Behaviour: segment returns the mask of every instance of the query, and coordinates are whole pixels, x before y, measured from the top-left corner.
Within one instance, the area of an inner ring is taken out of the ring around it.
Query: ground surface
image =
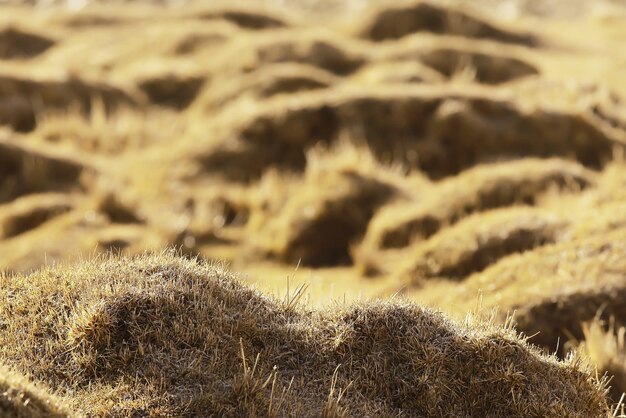
[[[493,313],[493,322],[504,323],[514,311],[513,324],[539,346],[562,357],[580,343],[601,370],[615,375],[611,398],[616,402],[625,388],[626,356],[620,327],[626,323],[626,90],[626,16],[621,2],[522,2],[484,1],[476,3],[424,2],[262,2],[221,5],[203,2],[168,4],[0,1],[0,269],[12,278],[58,262],[69,263],[101,253],[135,254],[175,246],[186,256],[226,261],[244,283],[287,300],[306,286],[300,303],[313,308],[379,298],[402,297],[462,319],[470,309]]]

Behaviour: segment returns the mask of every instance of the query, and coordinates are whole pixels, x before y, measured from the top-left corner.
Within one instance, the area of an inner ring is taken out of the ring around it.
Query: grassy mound
[[[543,160],[533,159],[521,159],[517,161],[479,166],[436,184],[436,192],[426,191],[422,198],[418,191],[414,202],[401,202],[389,206],[378,212],[371,222],[361,248],[365,253],[374,253],[382,249],[400,248],[428,238],[443,228],[454,224],[470,214],[513,205],[533,205],[541,195],[551,190],[570,191],[575,192],[593,185],[596,181],[595,174],[575,163],[554,159]]]
[[[255,155],[254,169],[273,166],[285,169],[302,169],[303,155],[308,148],[319,142],[334,143],[342,131],[351,130],[358,132],[383,162],[397,158],[419,168],[435,178],[450,175],[484,161],[515,159],[526,156],[546,157],[557,156],[575,159],[590,167],[600,167],[611,158],[614,148],[624,148],[622,139],[598,125],[584,114],[535,109],[531,112],[524,111],[511,102],[478,91],[461,93],[450,87],[428,88],[391,86],[384,89],[370,89],[366,91],[351,91],[339,90],[301,94],[299,100],[284,99],[272,101],[239,122],[238,141],[229,140],[224,146],[211,151],[208,161],[212,163],[220,156],[227,155],[234,163],[246,168],[251,155]],[[259,174],[250,171],[248,178]]]
[[[455,288],[427,289],[423,297],[442,307],[455,305],[461,311],[472,306],[476,295],[481,294],[485,308],[498,307],[502,320],[509,313],[514,312],[517,329],[532,337],[530,341],[553,350],[559,345],[559,341],[566,341],[572,337],[583,339],[581,324],[590,321],[600,313],[602,318],[614,317],[617,324],[626,324],[626,310],[623,303],[626,293],[624,274],[626,270],[626,230],[621,229],[599,235],[537,248],[520,255],[509,256],[478,274],[471,276]],[[462,308],[458,303],[463,300],[467,302]]]
[[[0,416],[8,418],[62,418],[70,416],[60,401],[55,397],[35,386],[22,376],[0,367]]]
[[[63,194],[38,194],[28,196],[12,201],[12,204],[5,207],[0,206],[0,238],[4,239],[16,236],[36,228],[40,226],[47,221],[68,212],[73,208],[72,199],[70,196]]]
[[[500,44],[461,38],[413,36],[392,44],[381,46],[375,55],[376,59],[393,63],[417,60],[444,75],[449,79],[463,77],[466,81],[490,84],[499,84],[529,76],[539,74],[539,70],[528,55],[516,50],[511,51],[503,49]]]
[[[0,329],[0,358],[7,363],[58,389],[76,411],[91,416],[162,415],[190,416],[205,415],[238,416],[313,416],[390,415],[433,416],[466,415],[562,416],[566,415],[605,416],[607,408],[603,387],[573,359],[564,362],[542,355],[509,330],[478,324],[457,325],[435,312],[405,303],[373,303],[311,313],[296,306],[294,297],[279,303],[240,285],[230,273],[216,267],[164,254],[131,258],[112,258],[83,263],[74,267],[43,270],[32,275],[0,278],[1,316],[12,316]]]
[[[282,94],[291,94],[304,91],[330,87],[338,82],[338,77],[327,71],[310,65],[293,63],[282,63],[269,65],[248,73],[222,80],[218,83],[214,83],[205,90],[199,99],[199,106],[205,111],[212,109],[218,110],[233,101],[246,97],[254,99],[263,99]]]
[[[66,78],[46,80],[8,74],[0,74],[0,125],[7,125],[18,131],[30,131],[36,127],[36,119],[39,110],[45,106],[48,109],[64,109],[75,106],[87,112],[91,109],[92,101],[96,99],[101,100],[109,110],[121,105],[133,106],[140,102],[139,98],[121,88],[102,82],[91,82],[74,76]]]
[[[222,7],[200,8],[187,12],[183,12],[184,15],[201,19],[220,20],[225,20],[233,23],[242,28],[252,30],[257,30],[279,28],[290,26],[287,19],[274,13],[269,12],[266,8],[261,7],[256,10],[249,5],[246,7]]]
[[[395,199],[405,199],[403,188],[417,187],[428,183],[422,176],[415,176],[411,179],[403,176],[398,170],[380,165],[366,147],[345,140],[330,148],[318,147],[310,151],[307,156],[307,168],[303,178],[293,178],[290,185],[279,178],[284,189],[282,196],[257,196],[247,230],[256,249],[295,265],[299,263],[308,266],[324,266],[351,264],[350,247],[363,235],[372,216],[383,205]],[[272,186],[273,176],[266,176],[258,187],[259,191]]]
[[[34,57],[42,53],[55,44],[54,40],[48,37],[33,33],[14,27],[5,27],[0,30],[0,59],[21,59]]]
[[[414,83],[418,84],[423,83],[434,84],[446,81],[446,77],[435,70],[415,60],[406,60],[390,61],[385,60],[381,61],[375,61],[363,67],[360,71],[355,74],[355,78],[363,81],[369,84],[396,84],[400,83],[405,84],[410,84]]]
[[[138,86],[141,91],[145,93],[149,100],[153,103],[178,109],[183,109],[190,105],[199,93],[203,86],[206,80],[202,77],[196,76],[182,76],[167,73],[158,75],[148,76],[138,81]]]
[[[398,190],[394,186],[371,175],[367,175],[348,169],[320,176],[311,180],[310,193],[301,193],[295,198],[289,201],[275,222],[268,224],[266,235],[270,242],[265,244],[270,252],[291,263],[301,263],[307,266],[317,266],[343,264],[350,264],[349,248],[351,244],[362,236],[370,219],[378,208],[398,194]]]
[[[463,279],[473,273],[481,271],[508,255],[521,252],[556,241],[558,235],[563,232],[566,222],[555,214],[547,211],[523,207],[517,207],[497,210],[476,214],[465,219],[454,226],[444,229],[427,240],[392,256],[386,263],[389,269],[415,284],[433,278],[443,278],[455,280]],[[384,260],[384,254],[362,254],[363,264]],[[373,266],[366,266],[367,271],[382,270]]]
[[[4,135],[0,131],[0,202],[10,201],[16,197],[39,191],[59,191],[80,189],[81,175],[94,171],[65,153],[61,153],[47,147],[22,144],[19,137]]]
[[[367,50],[359,43],[349,38],[341,37],[327,30],[318,29],[300,31],[297,36],[293,36],[293,32],[286,30],[278,30],[264,33],[242,36],[233,40],[230,48],[219,55],[214,70],[215,74],[221,74],[226,75],[230,72],[249,72],[267,65],[283,63],[296,63],[307,64],[327,71],[337,75],[348,75],[358,69],[369,59]]]
[[[537,43],[534,37],[528,34],[520,33],[505,29],[469,11],[452,7],[443,7],[435,2],[419,0],[411,2],[405,5],[384,5],[367,19],[361,30],[361,36],[376,41],[397,39],[418,32],[426,32],[459,36],[471,38],[487,38],[506,43],[514,43],[530,45]]]

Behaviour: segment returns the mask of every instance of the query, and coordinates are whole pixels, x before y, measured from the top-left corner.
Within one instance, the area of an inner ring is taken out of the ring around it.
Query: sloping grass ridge
[[[181,258],[171,252],[127,258],[101,258],[67,267],[48,268],[27,276],[1,277],[0,291],[0,360],[55,388],[78,414],[89,416],[313,416],[605,416],[607,409],[604,386],[573,357],[563,361],[542,354],[510,329],[479,323],[456,324],[436,312],[402,301],[366,303],[310,312],[297,305],[297,294],[283,301],[269,298],[238,283],[236,276],[218,266]]]

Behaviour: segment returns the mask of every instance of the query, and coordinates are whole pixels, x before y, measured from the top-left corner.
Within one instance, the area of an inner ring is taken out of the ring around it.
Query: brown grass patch
[[[5,27],[0,30],[0,59],[21,59],[34,57],[44,52],[55,44],[55,40],[48,37],[27,31],[14,27]]]
[[[548,211],[522,207],[501,209],[473,215],[419,243],[398,254],[393,254],[387,268],[414,284],[418,284],[426,280],[437,278],[460,280],[472,274],[483,270],[500,259],[512,254],[519,253],[556,241],[559,234],[563,232],[566,223],[555,214]],[[385,254],[367,254],[362,258],[368,263],[385,260]],[[373,266],[369,266],[368,270],[373,271]]]
[[[554,159],[543,160],[533,159],[522,160],[478,166],[455,177],[447,179],[437,184],[437,194],[426,190],[423,198],[417,191],[415,202],[402,202],[385,208],[378,213],[372,221],[362,246],[366,253],[383,249],[398,248],[407,246],[414,242],[426,239],[446,227],[455,223],[473,213],[517,204],[526,205],[533,205],[542,194],[552,190],[577,192],[596,183],[596,177],[594,173],[575,163]]]
[[[282,303],[263,296],[238,284],[231,274],[214,266],[184,260],[168,254],[127,259],[105,259],[72,267],[41,271],[30,276],[3,277],[0,293],[5,293],[0,313],[15,312],[7,326],[0,329],[0,358],[11,366],[29,370],[34,377],[56,387],[62,396],[72,393],[71,408],[91,416],[123,416],[140,414],[189,416],[211,414],[226,416],[319,416],[325,411],[342,410],[349,414],[388,416],[399,414],[430,416],[466,414],[476,415],[559,416],[574,414],[603,417],[607,410],[603,387],[574,360],[563,362],[540,354],[509,330],[478,324],[457,325],[435,312],[406,303],[376,303],[317,312],[304,311],[290,299]]]
[[[0,416],[8,418],[10,417],[19,418],[64,418],[70,416],[65,407],[56,397],[29,382],[26,378],[3,367],[0,367]]]
[[[425,32],[452,35],[473,38],[484,38],[496,40],[500,42],[530,45],[536,44],[537,40],[532,35],[504,28],[475,13],[463,8],[445,7],[433,2],[420,0],[411,2],[405,5],[386,5],[381,7],[368,18],[360,31],[361,36],[376,41],[390,40],[397,39],[418,32]]]
[[[10,136],[4,137],[0,131],[0,202],[6,202],[23,195],[40,191],[58,191],[81,190],[81,175],[94,171],[85,165],[76,161],[72,157],[45,147],[24,145],[19,140],[19,138]]]
[[[63,194],[37,194],[14,200],[9,204],[0,207],[0,236],[4,239],[16,236],[36,228],[52,218],[59,216],[72,210],[73,206],[73,200],[71,196]]]
[[[598,236],[545,246],[522,254],[508,257],[493,265],[481,273],[471,276],[453,290],[446,288],[445,293],[440,294],[436,287],[425,291],[424,297],[429,299],[439,306],[455,307],[462,310],[473,305],[473,298],[481,292],[485,308],[498,306],[502,319],[510,312],[515,312],[515,321],[517,329],[532,337],[530,341],[554,351],[560,341],[565,342],[572,338],[583,339],[581,324],[591,320],[600,312],[602,318],[614,317],[617,324],[626,324],[626,312],[623,301],[626,296],[626,287],[623,279],[626,268],[626,230],[622,229]]]
[[[2,74],[0,78],[0,125],[7,125],[18,131],[29,131],[35,128],[37,115],[44,109],[64,109],[72,106],[76,106],[84,111],[90,111],[93,100],[101,100],[108,110],[121,105],[137,105],[140,100],[121,88],[101,82],[89,82],[75,76],[64,79],[52,80],[39,80],[27,77]]]

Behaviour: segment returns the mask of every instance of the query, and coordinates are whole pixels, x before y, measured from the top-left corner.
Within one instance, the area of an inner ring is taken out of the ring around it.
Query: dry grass
[[[345,413],[390,416],[398,414],[433,416],[464,414],[476,415],[555,416],[574,414],[603,417],[607,410],[603,387],[573,358],[564,362],[542,355],[510,330],[478,322],[455,325],[438,313],[403,302],[378,302],[315,312],[307,311],[297,305],[297,293],[284,302],[273,300],[238,284],[234,276],[220,267],[186,260],[168,253],[134,258],[107,258],[65,267],[46,269],[29,276],[2,277],[0,314],[11,317],[0,330],[0,359],[55,387],[72,409],[90,416],[125,416],[134,414],[192,416],[203,414],[262,416],[340,416]]]
[[[624,323],[626,315],[622,301],[626,293],[623,279],[626,268],[624,255],[626,250],[626,230],[622,229],[595,236],[545,246],[525,253],[504,258],[481,273],[475,274],[453,289],[448,286],[434,286],[425,288],[420,299],[429,301],[437,306],[447,306],[461,314],[474,305],[476,297],[480,294],[483,305],[486,309],[498,307],[503,321],[508,312],[515,312],[514,317],[517,329],[532,337],[531,341],[547,348],[552,352],[559,347],[559,341],[565,342],[573,337],[582,338],[581,323],[592,320],[600,310],[603,318],[613,316],[618,324]]]
[[[16,373],[10,371],[3,367],[0,370],[0,416],[4,417],[27,418],[60,418],[69,417],[70,415],[63,402],[58,399],[46,391],[41,389],[39,385],[35,386],[24,377]]]
[[[591,322],[585,323],[583,327],[584,341],[580,344],[579,348],[582,353],[590,358],[592,362],[597,368],[599,373],[604,373],[609,377],[610,393],[612,399],[615,404],[623,400],[626,392],[626,347],[624,338],[626,333],[626,328],[622,327],[617,327],[612,322],[608,328],[604,322],[597,319]]]
[[[568,356],[567,339],[581,345],[599,370],[620,377],[626,249],[626,83],[623,17],[570,21],[507,21],[449,1],[377,1],[366,14],[360,1],[300,0],[279,5],[274,1],[217,3],[198,0],[182,6],[99,3],[78,10],[0,6],[0,327],[0,362],[58,394],[74,413],[90,416],[447,416],[605,416],[618,393],[607,401],[592,371]],[[464,319],[480,295],[495,324],[449,322],[442,314],[401,301],[371,302],[397,294]],[[137,255],[175,247],[186,257]],[[227,260],[240,277],[207,262]],[[613,328],[581,324],[614,317]],[[540,354],[531,344],[556,352],[560,360]],[[509,322],[531,338],[526,342],[507,326]],[[250,282],[273,298],[248,289]]]
[[[473,215],[453,226],[445,229],[423,242],[409,247],[407,251],[394,252],[385,263],[388,267],[387,272],[398,274],[416,284],[424,280],[439,278],[461,280],[473,273],[481,271],[490,265],[511,254],[522,252],[556,241],[565,228],[566,222],[559,218],[557,214],[525,207],[514,207]],[[365,263],[386,258],[384,254],[365,254],[361,256]],[[366,267],[370,271],[380,269],[370,265]]]

